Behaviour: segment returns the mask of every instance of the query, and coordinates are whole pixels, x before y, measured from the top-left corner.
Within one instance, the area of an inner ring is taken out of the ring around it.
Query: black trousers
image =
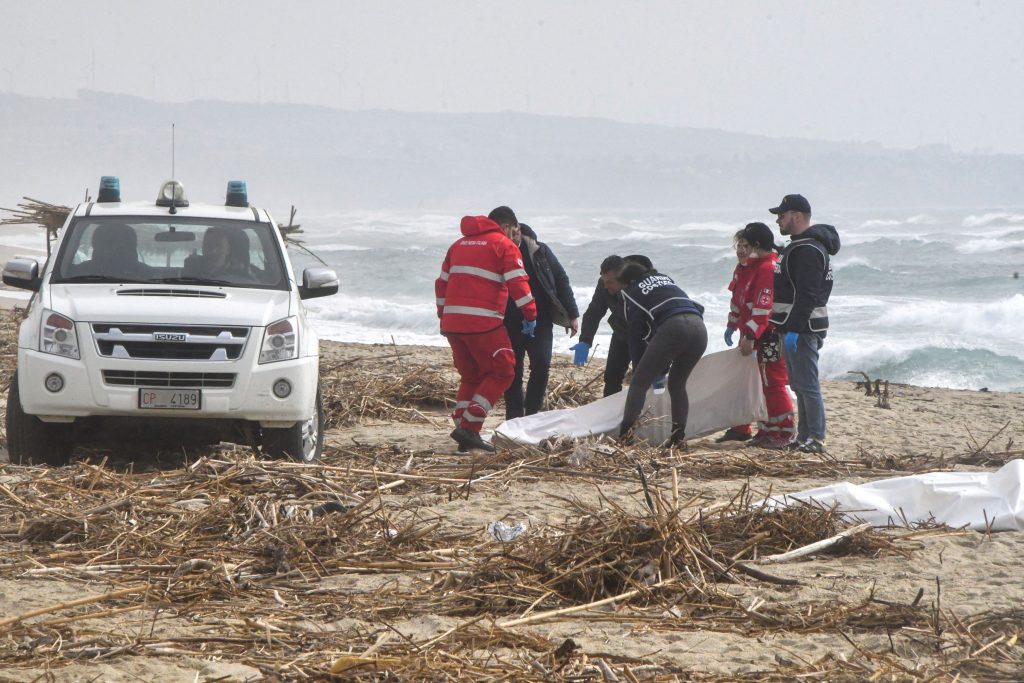
[[[623,381],[630,364],[630,358],[627,335],[615,333],[611,338],[604,376],[604,388],[603,397],[622,391]]]
[[[515,373],[512,383],[504,395],[506,410],[506,420],[537,413],[543,408],[550,371],[553,342],[553,322],[538,322],[533,339],[526,337],[518,330],[507,329],[516,359]],[[526,385],[525,397],[523,392],[524,362],[527,357],[529,361],[529,378]]]

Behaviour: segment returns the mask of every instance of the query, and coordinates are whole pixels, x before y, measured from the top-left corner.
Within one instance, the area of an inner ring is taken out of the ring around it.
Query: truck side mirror
[[[2,274],[2,280],[4,284],[12,287],[34,291],[38,291],[41,285],[39,262],[29,258],[15,258],[7,262],[4,266]]]
[[[338,276],[333,269],[321,267],[310,267],[303,270],[302,285],[298,288],[300,299],[311,299],[336,294],[339,288]]]

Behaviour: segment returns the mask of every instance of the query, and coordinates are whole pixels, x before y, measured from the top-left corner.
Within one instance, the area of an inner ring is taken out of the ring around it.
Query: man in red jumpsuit
[[[791,441],[795,433],[793,404],[787,388],[788,377],[785,363],[780,354],[781,344],[774,326],[769,321],[774,296],[774,269],[777,256],[774,251],[773,232],[763,223],[750,223],[736,235],[737,243],[749,245],[749,254],[744,263],[737,267],[734,279],[730,286],[732,293],[731,309],[726,334],[726,343],[731,346],[733,330],[741,333],[740,348],[741,355],[748,356],[756,350],[761,373],[762,385],[768,416],[767,421],[759,425],[759,431],[749,445],[767,448],[783,448]],[[721,440],[725,440],[730,433],[740,433],[745,429],[749,439],[749,425],[732,427]]]
[[[447,339],[452,349],[454,364],[461,377],[453,417],[456,426],[451,435],[463,452],[472,448],[494,451],[494,447],[480,437],[480,432],[487,415],[514,379],[515,357],[503,322],[509,295],[523,314],[522,333],[531,337],[536,327],[537,310],[519,249],[506,235],[505,231],[517,226],[501,226],[484,216],[465,216],[461,222],[462,237],[450,247],[443,262],[440,275],[434,284],[441,332]]]

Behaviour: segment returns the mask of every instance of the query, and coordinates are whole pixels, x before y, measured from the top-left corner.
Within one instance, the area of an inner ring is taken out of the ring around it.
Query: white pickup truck
[[[163,430],[186,441],[211,443],[223,440],[256,445],[271,456],[311,462],[319,458],[323,443],[323,410],[319,384],[318,338],[306,319],[301,300],[337,293],[339,282],[333,269],[308,267],[297,282],[276,224],[267,212],[249,205],[244,182],[230,181],[225,206],[191,204],[177,180],[161,186],[156,202],[121,202],[118,178],[105,176],[95,201],[77,205],[58,234],[55,249],[44,266],[32,259],[15,258],[4,265],[3,283],[35,292],[19,332],[17,368],[10,385],[6,415],[8,449],[12,463],[64,464],[80,435],[99,431],[127,442]]]

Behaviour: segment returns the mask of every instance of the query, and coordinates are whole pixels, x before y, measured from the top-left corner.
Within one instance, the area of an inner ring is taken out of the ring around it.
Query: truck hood
[[[76,321],[87,322],[158,323],[201,325],[208,324],[248,326],[263,326],[293,314],[292,293],[288,291],[259,289],[129,284],[120,285],[75,283],[71,285],[55,284],[48,287],[49,301],[44,303],[47,307]]]

